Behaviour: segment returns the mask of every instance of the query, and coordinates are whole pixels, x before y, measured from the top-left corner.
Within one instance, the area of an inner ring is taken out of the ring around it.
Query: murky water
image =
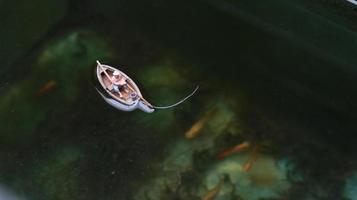
[[[248,200],[277,199],[356,199],[355,120],[357,105],[356,13],[354,7],[346,1],[276,1],[267,3],[224,1],[165,2],[158,0],[150,2],[138,1],[70,1],[56,2],[37,0],[31,3],[0,2],[1,46],[0,95],[0,200],[21,199],[131,199],[135,200],[174,199],[243,199]],[[122,70],[134,80],[147,100],[156,105],[168,105],[187,95],[196,85],[200,85],[199,91],[188,101],[174,108],[148,114],[140,111],[121,112],[106,103],[93,87],[97,80],[93,75],[97,60]]]

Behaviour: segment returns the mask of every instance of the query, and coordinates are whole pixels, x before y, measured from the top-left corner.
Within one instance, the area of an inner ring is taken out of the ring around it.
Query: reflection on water
[[[328,4],[276,1],[267,9],[246,0],[235,3],[210,0],[187,3],[157,1],[153,3],[141,2],[142,7],[128,1],[72,1],[62,6],[60,12],[41,12],[50,22],[33,21],[45,31],[33,32],[30,27],[24,27],[24,32],[16,36],[15,46],[23,42],[18,37],[29,42],[20,49],[8,48],[9,56],[0,72],[0,150],[0,200],[22,199],[14,194],[22,194],[28,199],[132,199],[138,200],[169,199],[246,199],[251,200],[276,199],[354,199],[356,185],[355,132],[356,106],[353,102],[357,97],[355,75],[351,66],[357,64],[354,55],[345,52],[355,52],[356,48],[344,42],[349,38],[356,39],[355,28],[348,15],[340,15],[335,9],[350,12],[347,7]],[[167,105],[185,96],[192,86],[200,85],[200,90],[187,101],[176,107],[148,114],[140,111],[121,112],[106,104],[94,88],[93,72],[97,59],[120,69],[133,79],[147,100],[158,104]],[[277,11],[281,8],[303,22],[299,28],[293,18],[282,18]],[[344,38],[343,42],[325,42],[332,36]],[[18,17],[27,18],[26,12],[20,12]],[[0,22],[9,25],[12,17]],[[14,38],[0,32],[6,39]]]

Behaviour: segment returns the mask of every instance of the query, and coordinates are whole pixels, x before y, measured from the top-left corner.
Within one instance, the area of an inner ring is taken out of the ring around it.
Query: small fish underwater
[[[191,93],[181,100],[171,105],[165,106],[157,106],[153,105],[146,100],[142,95],[139,88],[131,78],[121,71],[115,68],[108,65],[102,64],[97,60],[97,66],[95,69],[95,76],[98,81],[95,87],[98,92],[107,103],[112,106],[119,110],[124,111],[132,111],[138,109],[148,113],[152,113],[157,109],[166,109],[174,107],[182,103],[195,94],[199,87],[198,85]]]

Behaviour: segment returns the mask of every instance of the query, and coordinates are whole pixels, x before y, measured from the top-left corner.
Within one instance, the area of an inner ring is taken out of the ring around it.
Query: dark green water
[[[357,19],[356,8],[344,1],[320,0],[311,1],[299,0],[289,1],[277,0],[273,2],[203,0],[190,2],[157,0],[153,1],[50,1],[38,0],[30,1],[0,1],[0,58],[2,65],[0,72],[0,200],[27,199],[53,199],[57,200],[96,199],[112,200],[201,199],[222,180],[221,188],[214,199],[224,200],[303,199],[356,199],[357,193],[356,131],[355,123],[357,111]],[[201,85],[198,93],[184,104],[169,110],[162,110],[149,114],[140,111],[122,112],[107,105],[93,87],[93,72],[96,60],[121,69],[137,82],[147,100],[155,104],[169,104],[186,95],[196,85]],[[221,160],[216,157],[226,150],[245,141],[251,144],[247,149]],[[197,136],[190,140],[184,134],[195,124],[202,122],[202,126]],[[249,170],[244,170],[250,160],[254,160]]]

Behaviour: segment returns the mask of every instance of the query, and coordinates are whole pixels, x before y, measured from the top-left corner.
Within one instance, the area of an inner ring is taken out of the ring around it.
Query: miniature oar
[[[197,87],[192,91],[194,92],[192,92],[187,96],[181,100],[174,104],[166,106],[156,106],[152,105],[153,108],[158,109],[165,109],[174,107],[182,103],[192,96],[193,94],[194,96],[194,93],[198,90],[199,86],[195,86]]]
[[[112,84],[114,84],[109,75],[106,71],[98,60],[96,61],[97,63],[105,74],[111,83],[112,81]]]

